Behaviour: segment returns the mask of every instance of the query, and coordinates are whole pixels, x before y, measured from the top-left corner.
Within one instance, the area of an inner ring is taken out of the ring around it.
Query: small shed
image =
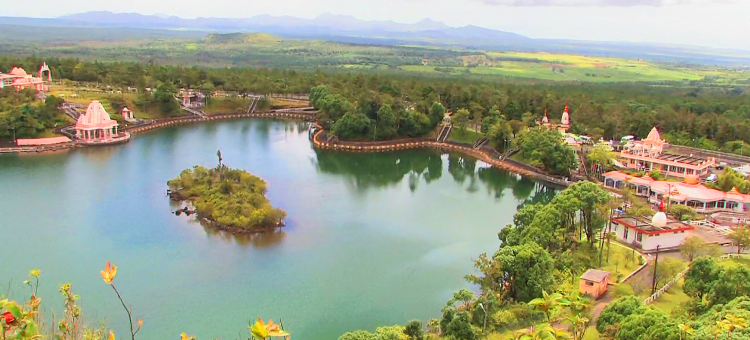
[[[595,299],[597,299],[603,295],[606,291],[609,283],[610,272],[595,269],[591,269],[586,272],[580,277],[580,282],[579,291],[583,294],[591,296]]]

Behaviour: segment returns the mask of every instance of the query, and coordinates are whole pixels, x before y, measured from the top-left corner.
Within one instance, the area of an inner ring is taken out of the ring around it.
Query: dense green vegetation
[[[646,136],[653,126],[659,126],[664,138],[673,143],[704,146],[735,152],[743,151],[743,143],[750,142],[750,96],[741,88],[655,87],[636,84],[529,84],[512,81],[502,82],[468,79],[452,80],[430,77],[402,76],[390,73],[335,72],[331,73],[249,68],[207,68],[160,65],[155,63],[93,62],[76,59],[44,58],[51,67],[54,78],[108,85],[115,88],[138,87],[141,100],[158,104],[161,97],[157,93],[147,94],[144,88],[163,89],[165,99],[176,88],[185,87],[210,92],[219,90],[243,93],[309,93],[314,86],[325,85],[329,94],[339,95],[327,104],[315,103],[328,114],[331,124],[350,113],[338,129],[343,135],[365,139],[420,135],[431,131],[437,120],[437,111],[433,111],[434,104],[439,102],[449,113],[465,109],[469,114],[469,121],[489,127],[502,116],[508,124],[495,131],[498,136],[515,135],[520,127],[533,125],[548,110],[553,122],[565,105],[570,105],[572,123],[571,132],[616,139],[624,135]],[[43,59],[36,57],[20,58],[0,56],[0,70],[7,70],[16,65],[30,70],[37,69]],[[382,123],[378,116],[379,109],[387,105],[393,112],[394,120],[387,108],[382,112]]]
[[[683,290],[691,299],[682,305],[673,309],[671,316],[656,308],[644,306],[640,298],[633,296],[624,297],[614,301],[603,310],[596,323],[597,331],[609,338],[619,340],[644,339],[693,339],[706,340],[719,338],[734,339],[750,339],[750,332],[747,328],[747,321],[750,316],[748,309],[750,305],[750,269],[746,266],[734,263],[730,260],[718,261],[711,257],[700,257],[693,262],[684,280]]]
[[[265,181],[242,170],[228,168],[220,162],[217,168],[207,168],[200,166],[185,170],[176,178],[169,181],[168,185],[172,193],[176,198],[190,200],[194,206],[198,215],[223,226],[249,230],[258,230],[275,227],[281,224],[286,215],[285,211],[273,207],[265,196],[267,188]]]
[[[17,92],[13,88],[7,87],[0,91],[0,139],[11,139],[14,135],[18,138],[35,137],[44,137],[46,132],[54,127],[67,125],[71,120],[61,113],[59,106],[62,102],[59,98],[52,96],[47,97],[45,102],[35,100],[35,92],[30,90]]]

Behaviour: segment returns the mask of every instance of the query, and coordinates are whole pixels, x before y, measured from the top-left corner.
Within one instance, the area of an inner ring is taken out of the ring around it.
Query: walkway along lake
[[[497,234],[524,201],[549,199],[554,191],[522,177],[490,167],[474,159],[429,148],[375,153],[355,153],[311,148],[306,123],[258,119],[219,121],[161,129],[134,137],[127,145],[75,149],[61,153],[0,155],[0,245],[4,260],[0,270],[0,283],[5,288],[11,279],[14,298],[26,293],[21,283],[30,268],[42,269],[41,294],[47,308],[59,314],[63,307],[57,286],[69,282],[80,296],[85,318],[92,324],[105,317],[118,334],[126,334],[127,322],[111,290],[98,275],[107,259],[118,265],[118,288],[145,324],[140,334],[142,339],[172,339],[184,332],[206,339],[231,339],[247,337],[247,322],[256,316],[280,318],[297,339],[332,340],[347,331],[438,317],[442,306],[453,292],[468,285],[462,277],[473,271],[472,260],[483,252],[494,252],[499,246]],[[235,236],[206,228],[184,216],[176,217],[166,193],[166,181],[193,164],[213,166],[220,148],[227,166],[244,169],[267,180],[269,187],[268,196],[272,203],[288,212],[285,229],[271,234]]]

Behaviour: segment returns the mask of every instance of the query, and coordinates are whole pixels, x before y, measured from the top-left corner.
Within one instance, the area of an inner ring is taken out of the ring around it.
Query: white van
[[[629,135],[621,138],[621,142],[624,143],[626,143],[634,140],[635,137],[633,135]]]

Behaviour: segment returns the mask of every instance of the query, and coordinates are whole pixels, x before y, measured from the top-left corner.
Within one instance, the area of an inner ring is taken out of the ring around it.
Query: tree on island
[[[204,218],[221,226],[241,231],[261,231],[267,228],[272,228],[280,225],[286,216],[286,212],[273,207],[265,196],[267,188],[266,181],[243,170],[225,167],[220,151],[216,153],[219,159],[219,168],[213,169],[197,166],[192,169],[185,170],[176,178],[167,182],[174,198],[181,200],[188,200],[192,202],[199,217]]]

